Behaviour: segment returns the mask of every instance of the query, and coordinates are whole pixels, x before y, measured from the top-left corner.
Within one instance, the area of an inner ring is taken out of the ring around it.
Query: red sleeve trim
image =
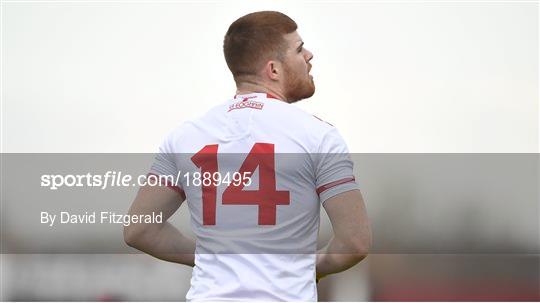
[[[175,191],[181,195],[183,199],[186,199],[185,192],[179,187],[170,182],[168,181],[170,180],[165,180],[165,185],[169,188]],[[153,177],[158,178],[160,177],[156,174],[152,173],[148,173],[147,176],[148,177]]]
[[[332,182],[328,183],[317,188],[316,191],[319,196],[322,192],[323,192],[333,187],[346,183],[353,182],[355,181],[355,177],[354,176],[352,177],[345,178]]]

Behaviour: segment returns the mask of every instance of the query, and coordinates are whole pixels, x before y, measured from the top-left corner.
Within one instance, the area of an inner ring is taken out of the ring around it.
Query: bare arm
[[[371,246],[371,232],[365,206],[359,190],[352,190],[337,195],[327,200],[324,204],[325,209],[330,219],[334,231],[334,235],[329,244],[318,252],[316,270],[318,279],[330,274],[337,273],[348,269],[362,260],[366,257]]]
[[[194,261],[195,241],[184,236],[180,231],[167,221],[176,211],[180,206],[183,201],[183,197],[178,193],[164,186],[143,186],[139,191],[129,211],[129,215],[140,215],[151,214],[152,212],[164,214],[162,223],[138,223],[129,225],[124,228],[124,239],[128,245],[162,260],[178,263],[190,266],[194,266]]]

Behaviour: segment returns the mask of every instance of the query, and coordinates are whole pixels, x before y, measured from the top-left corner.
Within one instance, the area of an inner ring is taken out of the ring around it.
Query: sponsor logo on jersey
[[[256,101],[257,100],[251,100],[249,99],[256,98],[256,96],[251,96],[249,97],[244,97],[242,101],[234,103],[229,106],[229,112],[236,109],[251,108],[255,109],[262,110],[264,106],[264,103]]]

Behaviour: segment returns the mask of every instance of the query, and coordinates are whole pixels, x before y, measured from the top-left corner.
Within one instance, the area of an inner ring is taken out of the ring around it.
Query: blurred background
[[[313,73],[318,88],[314,98],[296,105],[337,126],[348,144],[354,158],[357,178],[365,198],[374,232],[374,250],[366,260],[349,271],[321,280],[318,299],[326,301],[514,301],[540,301],[538,158],[538,65],[538,2],[465,2],[461,1],[367,2],[282,1],[276,2],[219,1],[209,2],[61,1],[1,2],[1,8],[2,162],[0,300],[85,300],[184,301],[191,273],[188,268],[159,261],[132,251],[124,245],[118,225],[99,230],[89,226],[53,230],[42,228],[33,213],[44,209],[65,207],[66,203],[80,207],[109,207],[126,211],[135,193],[134,189],[112,193],[118,198],[113,205],[93,194],[56,203],[52,192],[34,188],[38,178],[15,173],[22,155],[40,160],[38,153],[153,153],[168,131],[234,95],[234,84],[222,56],[222,38],[229,24],[241,15],[258,10],[280,10],[296,20],[307,48],[314,52]],[[188,216],[184,205],[172,221],[183,230],[189,230]],[[331,228],[323,210],[320,235],[321,244],[330,239]],[[63,244],[66,254],[43,252]],[[65,162],[78,168],[85,161]],[[23,171],[31,171],[32,163],[27,161]]]

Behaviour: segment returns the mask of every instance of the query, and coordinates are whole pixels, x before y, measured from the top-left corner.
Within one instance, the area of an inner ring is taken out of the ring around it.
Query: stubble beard
[[[288,77],[288,81],[286,82],[285,93],[286,98],[289,103],[293,103],[313,96],[315,89],[313,78],[308,75],[297,75],[291,70],[287,67],[284,68]]]

